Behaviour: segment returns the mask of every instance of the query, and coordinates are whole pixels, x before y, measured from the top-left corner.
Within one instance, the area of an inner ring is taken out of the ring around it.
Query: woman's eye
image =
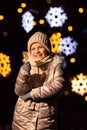
[[[35,50],[35,48],[31,48],[31,50]]]
[[[39,46],[39,48],[43,48],[43,46]]]

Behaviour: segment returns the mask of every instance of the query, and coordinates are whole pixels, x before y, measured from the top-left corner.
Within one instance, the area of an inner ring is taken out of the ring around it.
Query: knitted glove
[[[31,67],[30,63],[29,62],[25,62],[23,66],[22,65],[22,69],[28,72],[29,73],[30,73]]]

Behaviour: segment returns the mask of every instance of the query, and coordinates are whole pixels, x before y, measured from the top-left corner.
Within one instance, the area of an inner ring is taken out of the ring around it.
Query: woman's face
[[[44,46],[39,43],[33,43],[30,48],[30,52],[32,57],[35,61],[38,61],[46,57],[47,55],[47,50],[43,47]]]

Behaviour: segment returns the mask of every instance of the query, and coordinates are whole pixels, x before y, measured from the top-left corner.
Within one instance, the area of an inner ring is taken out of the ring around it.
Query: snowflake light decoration
[[[71,80],[72,93],[73,92],[74,92],[82,96],[86,93],[87,93],[87,76],[85,75],[82,74],[84,73],[81,73],[79,74]]]
[[[65,22],[66,19],[67,21],[68,17],[67,18],[66,14],[62,8],[60,7],[50,7],[50,8],[47,13],[46,12],[45,18],[49,24],[51,28],[52,27],[62,27]]]
[[[59,33],[53,33],[51,37],[50,38],[51,47],[51,51],[54,53],[56,53],[60,52],[60,47],[59,49],[61,38],[61,33],[57,32]]]
[[[10,63],[9,56],[6,55],[2,53],[0,53],[0,75],[3,75],[1,76],[6,77],[10,74],[11,70]]]
[[[27,33],[29,33],[33,28],[34,17],[31,12],[28,11],[26,12],[22,15],[22,26]]]
[[[62,53],[66,55],[67,56],[72,54],[76,52],[77,47],[78,43],[72,38],[68,36],[68,37],[63,38],[60,43],[60,50],[62,50]]]

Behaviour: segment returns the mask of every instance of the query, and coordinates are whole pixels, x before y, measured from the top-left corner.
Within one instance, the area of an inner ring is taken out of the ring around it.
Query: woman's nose
[[[36,48],[36,52],[39,52],[39,48]]]

